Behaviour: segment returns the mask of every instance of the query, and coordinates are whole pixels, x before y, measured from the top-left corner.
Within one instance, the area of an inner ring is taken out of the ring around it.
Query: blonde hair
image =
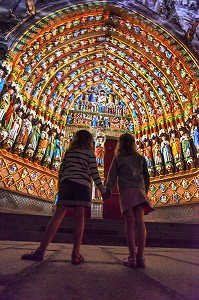
[[[130,134],[126,133],[124,134],[122,134],[119,138],[117,145],[116,144],[115,155],[119,156],[117,155],[120,155],[127,156],[135,153],[136,151],[136,145],[134,136]]]
[[[89,131],[85,130],[81,130],[77,131],[74,138],[71,142],[68,149],[69,150],[76,148],[82,148],[92,150],[94,150],[93,136],[92,135]]]

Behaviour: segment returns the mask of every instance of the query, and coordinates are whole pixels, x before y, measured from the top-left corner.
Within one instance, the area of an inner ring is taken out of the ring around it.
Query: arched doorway
[[[198,118],[198,81],[197,77],[198,65],[196,57],[177,35],[173,35],[155,21],[153,15],[149,14],[150,18],[136,7],[127,8],[112,1],[108,3],[98,1],[94,4],[86,3],[70,6],[62,4],[52,11],[43,10],[44,14],[38,19],[34,18],[23,24],[10,36],[10,50],[1,67],[3,80],[1,95],[2,106],[1,111],[1,188],[52,202],[55,200],[57,173],[62,155],[75,131],[81,128],[89,129],[97,137],[100,130],[107,140],[116,139],[123,131],[135,134],[139,151],[146,157],[153,184],[151,186],[150,196],[154,206],[162,206],[191,203],[197,203],[198,193]],[[34,139],[34,143],[30,142],[30,135]]]

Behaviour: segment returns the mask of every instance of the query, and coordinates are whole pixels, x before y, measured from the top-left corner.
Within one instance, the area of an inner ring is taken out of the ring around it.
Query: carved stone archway
[[[43,17],[36,16],[20,26],[10,36],[10,50],[2,66],[6,74],[4,88],[1,93],[1,100],[6,108],[2,110],[1,131],[1,188],[54,202],[56,192],[57,170],[61,160],[61,155],[56,159],[52,154],[46,155],[47,147],[43,153],[38,138],[36,148],[31,148],[27,136],[41,124],[39,135],[48,136],[48,144],[57,138],[57,142],[61,142],[64,150],[74,132],[80,128],[88,128],[94,135],[100,127],[108,138],[117,138],[122,132],[131,132],[135,134],[140,152],[152,159],[148,166],[152,177],[150,197],[155,206],[163,206],[198,202],[198,173],[197,169],[199,152],[197,137],[198,131],[197,115],[198,111],[198,63],[196,57],[177,35],[170,32],[162,26],[153,13],[147,14],[146,8],[136,6],[126,7],[117,1],[86,3],[81,1],[76,5],[69,6],[65,3],[42,11]],[[166,159],[161,151],[162,163],[156,161],[152,146],[168,143],[168,148],[172,149],[172,132],[181,144],[181,153],[174,157],[173,151],[171,161]],[[10,137],[9,119],[12,114],[18,112],[20,107],[27,118],[17,115],[19,120],[29,120],[29,129],[24,136],[20,127],[13,141]],[[107,99],[105,107],[99,106],[99,91],[105,91]],[[92,96],[92,92],[98,90],[94,107],[87,97]],[[187,156],[185,147],[190,142],[190,153]],[[111,110],[108,100],[109,95],[112,103]],[[98,122],[94,123],[94,117],[98,115]],[[17,106],[16,112],[13,104]]]

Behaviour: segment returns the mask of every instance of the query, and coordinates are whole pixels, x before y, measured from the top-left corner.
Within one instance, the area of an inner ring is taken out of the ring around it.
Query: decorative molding
[[[174,174],[162,175],[155,179],[151,180],[151,183],[149,193],[149,197],[151,202],[153,206],[158,207],[176,205],[199,203],[199,169],[192,169],[189,171],[182,171],[178,173]]]
[[[20,158],[18,155],[12,154],[3,149],[0,149],[0,188],[36,198],[51,202],[54,202],[57,191],[57,172],[56,172],[45,167],[32,162],[27,159]]]

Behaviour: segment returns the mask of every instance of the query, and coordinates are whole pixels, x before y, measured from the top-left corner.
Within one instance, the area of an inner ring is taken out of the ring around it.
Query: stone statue
[[[24,118],[22,122],[21,128],[19,133],[15,142],[14,149],[14,153],[18,153],[16,154],[20,155],[22,154],[24,150],[30,133],[32,129],[32,118],[33,118],[32,114],[28,113]]]
[[[170,144],[169,142],[166,134],[162,134],[162,138],[161,147],[160,149],[164,160],[165,166],[166,171],[169,173],[173,171],[173,158],[171,149]]]
[[[16,117],[16,110],[19,106],[20,105],[20,101],[17,100],[15,103],[10,103],[10,105],[8,109],[4,115],[1,123],[0,134],[0,140],[1,142],[5,140],[7,137],[12,127]]]
[[[27,9],[27,14],[33,16],[36,14],[35,3],[34,5],[34,0],[25,0],[25,2]]]
[[[149,139],[145,139],[144,142],[144,153],[143,153],[146,160],[147,165],[150,176],[154,176],[155,174],[154,169],[154,165],[152,152],[151,141]]]
[[[197,157],[199,158],[199,130],[196,122],[195,120],[189,123],[190,134],[191,139],[192,137],[193,142],[196,152]]]
[[[184,169],[184,165],[183,161],[182,150],[180,140],[177,136],[177,133],[174,131],[171,132],[170,144],[172,151],[173,156],[177,172],[178,171],[180,171]]]
[[[0,92],[2,92],[4,87],[5,81],[6,76],[7,78],[8,70],[5,68],[7,67],[0,66]]]
[[[105,136],[102,132],[102,134],[98,133],[95,139],[95,151],[97,164],[99,167],[103,165],[104,163],[104,145],[106,138],[105,140]]]
[[[36,149],[38,145],[39,140],[41,133],[40,128],[41,130],[41,122],[39,120],[35,120],[32,127],[27,143],[25,153],[25,157],[30,158],[35,154]]]
[[[13,145],[16,139],[18,134],[19,134],[22,124],[23,118],[23,113],[24,113],[22,109],[17,108],[16,111],[16,113],[13,121],[12,126],[9,133],[7,137],[3,142],[3,148],[10,149]]]
[[[37,162],[41,162],[45,154],[47,146],[48,146],[48,142],[49,134],[48,135],[49,130],[49,126],[45,124],[44,124],[42,129],[41,131],[41,135],[39,141],[38,146],[36,150],[36,155],[35,153],[34,160]]]
[[[192,149],[190,136],[188,135],[185,128],[181,128],[180,131],[180,136],[181,134],[180,141],[181,143],[183,156],[186,164],[186,168],[189,169],[193,168],[195,164],[194,165],[193,149]]]
[[[62,160],[64,149],[63,139],[63,135],[62,134],[58,134],[56,138],[55,145],[55,149],[52,161],[52,169],[54,170],[58,170]]]
[[[163,157],[162,159],[161,148],[160,143],[158,137],[154,137],[156,138],[153,138],[152,150],[154,162],[155,164],[156,174],[158,175],[162,175],[164,174]]]
[[[5,93],[3,93],[0,103],[0,122],[2,121],[5,114],[9,108],[11,104],[15,102],[14,100],[16,92],[16,91],[15,87],[14,87],[10,85],[8,85],[8,87],[6,89]]]
[[[55,137],[57,133],[55,132],[57,131],[51,130],[49,133],[48,143],[45,154],[43,160],[42,165],[47,166],[45,167],[49,167],[49,165],[50,165],[55,152],[56,147],[55,145],[56,141]]]

